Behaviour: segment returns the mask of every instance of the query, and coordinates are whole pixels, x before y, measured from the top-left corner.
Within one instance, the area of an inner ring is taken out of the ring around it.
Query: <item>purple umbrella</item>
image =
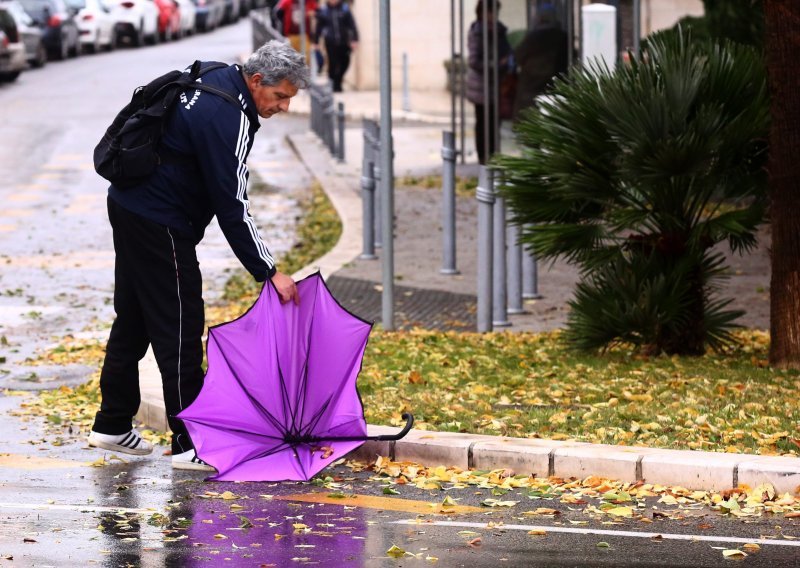
[[[247,481],[306,480],[368,439],[397,440],[404,436],[413,424],[413,416],[404,413],[407,424],[398,435],[369,437],[356,381],[372,324],[349,313],[332,296],[320,274],[315,273],[297,284],[301,304],[282,304],[272,282],[267,283],[253,306],[238,319],[209,329],[207,347],[208,368],[202,390],[196,400],[177,415],[186,424],[199,456],[219,472],[212,480]]]

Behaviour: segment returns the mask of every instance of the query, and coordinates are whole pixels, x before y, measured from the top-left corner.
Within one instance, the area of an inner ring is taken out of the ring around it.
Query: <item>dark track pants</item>
[[[202,281],[194,241],[177,235],[175,231],[127,211],[108,198],[108,209],[116,254],[114,304],[116,318],[111,329],[100,379],[102,402],[92,430],[106,434],[121,434],[129,431],[140,403],[138,364],[151,344],[161,374],[168,421],[173,434],[172,447],[174,454],[193,448],[184,424],[175,416],[196,398],[203,383],[202,360],[202,335],[204,328],[204,306],[202,296]]]
[[[487,110],[487,106],[483,104],[475,104],[475,143],[480,165],[485,165],[488,159],[490,159],[496,150],[495,145],[495,135],[489,135],[488,148],[486,147],[485,132],[486,134],[485,121],[485,117]],[[490,106],[488,110],[490,124],[494,123],[494,107]],[[491,134],[493,131],[493,127],[490,126],[489,131]]]
[[[332,84],[332,88],[334,92],[341,92],[343,78],[346,72],[349,67],[351,54],[351,49],[349,45],[339,45],[332,42],[326,42],[326,49],[328,69],[328,74]]]

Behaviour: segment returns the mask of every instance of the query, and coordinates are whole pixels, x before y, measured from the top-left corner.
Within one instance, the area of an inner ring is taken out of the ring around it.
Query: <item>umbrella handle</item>
[[[402,418],[406,420],[406,423],[403,429],[398,433],[394,435],[382,435],[371,437],[367,437],[366,440],[383,441],[396,441],[401,439],[410,431],[413,426],[414,422],[413,414],[409,413],[403,413]]]
[[[338,437],[334,436],[323,437],[304,435],[300,436],[285,434],[283,438],[284,442],[291,445],[328,442],[357,441],[361,442],[366,441],[396,441],[401,439],[413,428],[414,418],[411,413],[403,413],[402,418],[406,420],[405,426],[399,433],[392,435],[366,436],[342,436]]]

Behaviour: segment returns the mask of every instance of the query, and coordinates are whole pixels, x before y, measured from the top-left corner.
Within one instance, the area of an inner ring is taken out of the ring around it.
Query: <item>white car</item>
[[[192,35],[196,32],[196,8],[194,4],[191,0],[175,0],[179,7],[181,32],[181,36]]]
[[[111,8],[102,0],[67,0],[68,6],[77,11],[76,21],[78,25],[80,42],[83,51],[95,53],[101,49],[112,50],[116,45],[117,41],[116,20],[112,15]]]
[[[143,45],[146,41],[152,44],[158,43],[159,39],[158,25],[159,11],[153,0],[108,0],[112,16],[116,23],[117,36],[128,36],[134,45],[139,46]]]

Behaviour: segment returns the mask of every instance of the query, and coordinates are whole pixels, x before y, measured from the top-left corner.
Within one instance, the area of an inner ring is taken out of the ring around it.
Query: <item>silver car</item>
[[[17,0],[0,0],[0,8],[6,9],[15,20],[18,32],[25,49],[27,61],[33,67],[41,67],[47,62],[47,52],[43,42],[42,32],[31,17]]]
[[[5,9],[0,8],[0,81],[15,81],[23,69],[27,69],[27,64],[24,46],[20,40],[14,19]]]

